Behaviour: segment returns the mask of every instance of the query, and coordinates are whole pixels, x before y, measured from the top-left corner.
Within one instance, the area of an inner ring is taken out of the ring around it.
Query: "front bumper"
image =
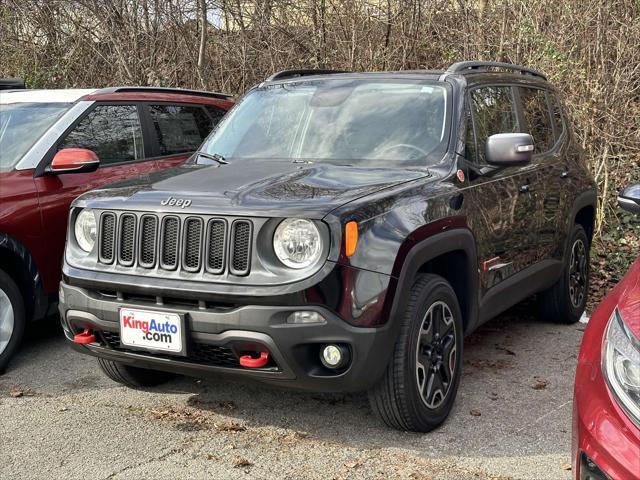
[[[367,390],[382,376],[395,343],[395,332],[390,321],[386,326],[375,328],[353,327],[325,307],[310,305],[302,307],[293,306],[251,305],[229,307],[165,305],[160,305],[145,300],[109,298],[96,291],[69,285],[63,282],[60,287],[60,307],[61,321],[66,338],[72,342],[74,335],[87,328],[96,333],[96,342],[87,345],[71,344],[80,352],[140,367],[168,371],[185,375],[200,376],[215,372],[247,377],[277,385],[307,390],[329,392],[353,392]],[[122,348],[119,343],[119,310],[122,306],[184,314],[188,353],[186,357],[178,357]],[[320,360],[320,347],[328,343],[346,344],[350,349],[351,362],[344,370],[334,371],[323,366]],[[265,368],[243,368],[238,360],[240,351],[269,351],[273,361]],[[295,310],[315,310],[327,320],[325,324],[286,324],[286,317]]]

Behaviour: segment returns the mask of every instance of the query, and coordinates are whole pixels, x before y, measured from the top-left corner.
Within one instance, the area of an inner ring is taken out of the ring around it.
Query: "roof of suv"
[[[372,76],[384,76],[410,75],[434,77],[439,77],[447,75],[488,74],[503,75],[520,75],[539,80],[546,81],[545,75],[538,71],[531,68],[518,65],[500,62],[484,61],[465,61],[455,63],[448,67],[447,70],[409,70],[386,72],[350,72],[342,70],[312,69],[304,69],[286,70],[273,74],[265,80],[266,82],[289,81],[308,76],[359,76],[363,75]]]
[[[27,103],[71,103],[81,100],[88,100],[92,101],[101,100],[108,101],[127,100],[186,101],[208,103],[208,101],[231,101],[232,96],[220,93],[172,88],[142,87],[111,87],[96,89],[59,89],[37,90],[9,90],[0,92],[0,104]]]

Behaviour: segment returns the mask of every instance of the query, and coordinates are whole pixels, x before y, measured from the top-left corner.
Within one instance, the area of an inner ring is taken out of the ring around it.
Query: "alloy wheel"
[[[445,400],[453,382],[456,365],[456,333],[453,314],[446,302],[438,301],[432,304],[427,311],[422,321],[421,328],[417,341],[416,362],[416,378],[421,399],[428,408],[436,410]]]
[[[0,355],[4,352],[8,345],[13,334],[14,326],[14,315],[13,306],[8,296],[4,291],[0,289]]]
[[[582,306],[586,294],[588,273],[588,251],[582,239],[577,239],[572,246],[569,269],[569,294],[573,306],[578,307]]]

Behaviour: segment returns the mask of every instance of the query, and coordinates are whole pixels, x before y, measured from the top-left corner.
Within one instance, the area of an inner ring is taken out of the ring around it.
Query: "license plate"
[[[175,313],[171,313],[123,308],[120,312],[120,341],[123,346],[168,353],[185,354],[184,329],[183,317]]]

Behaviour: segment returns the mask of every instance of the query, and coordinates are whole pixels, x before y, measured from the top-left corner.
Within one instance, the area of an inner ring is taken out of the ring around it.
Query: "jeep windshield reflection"
[[[213,160],[234,161],[253,158],[380,166],[428,166],[438,163],[447,146],[449,125],[448,91],[446,85],[410,79],[347,79],[342,78],[290,82],[254,88],[223,121],[202,147],[198,163],[209,163]]]

